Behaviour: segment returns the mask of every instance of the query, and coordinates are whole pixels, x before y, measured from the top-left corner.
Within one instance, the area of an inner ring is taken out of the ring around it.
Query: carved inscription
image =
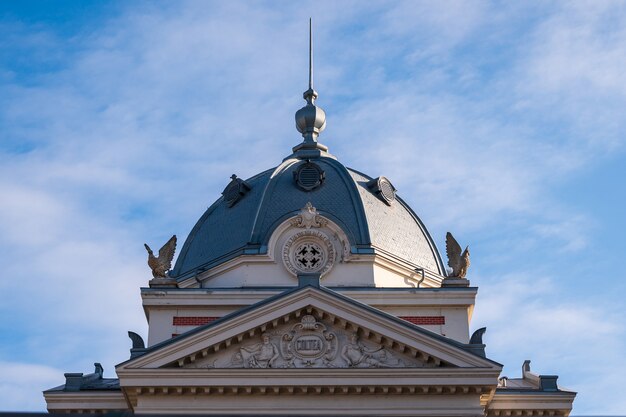
[[[322,341],[319,337],[315,336],[302,336],[295,341],[295,352],[302,356],[318,356],[322,351]]]

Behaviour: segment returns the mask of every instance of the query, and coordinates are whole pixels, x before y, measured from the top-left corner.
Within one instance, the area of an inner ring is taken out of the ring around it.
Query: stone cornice
[[[269,395],[296,394],[365,395],[391,395],[395,394],[402,395],[408,394],[413,395],[489,395],[492,386],[465,385],[461,384],[447,385],[382,385],[373,383],[347,386],[348,385],[329,384],[289,385],[281,384],[252,385],[248,384],[228,385],[216,385],[208,386],[200,384],[194,385],[150,385],[129,387],[123,388],[127,396],[132,397],[140,395],[161,395],[165,394],[190,395],[207,394],[216,395],[265,394]]]
[[[413,406],[413,410],[393,411],[392,414],[405,415],[460,415],[468,409],[454,409],[455,403],[448,400],[458,396],[462,398],[480,397],[473,404],[485,406],[483,398],[492,397],[495,388],[498,371],[493,369],[479,369],[450,368],[446,369],[394,369],[393,374],[387,369],[239,369],[234,370],[202,369],[129,369],[119,373],[122,388],[130,403],[136,406],[140,397],[148,402],[150,398],[170,398],[170,404],[185,404],[185,398],[212,398],[237,398],[244,404],[248,403],[247,397],[255,404],[263,397],[279,396],[284,401],[293,396],[299,401],[308,397],[318,405],[311,407],[311,412],[326,400],[336,397],[338,401],[347,401],[351,402],[391,395],[399,398],[397,406],[401,407],[407,400],[416,401],[416,395],[426,400],[418,407]],[[273,415],[294,413],[294,409],[278,406],[274,409],[262,411]],[[444,407],[429,408],[426,404],[431,403],[437,397],[442,399],[448,408]],[[375,415],[380,415],[381,410],[372,410]]]
[[[102,391],[78,391],[74,392],[58,391],[52,391],[44,392],[44,397],[47,404],[48,411],[53,412],[96,412],[125,411],[130,408],[121,389],[120,390]]]
[[[250,305],[285,291],[285,289],[270,288],[265,289],[261,288],[223,289],[202,289],[198,288],[180,289],[160,289],[142,288],[141,294],[144,306],[157,307],[161,306],[170,307],[174,301],[177,307],[184,307],[229,306]],[[434,306],[467,307],[473,306],[478,289],[474,287],[447,289],[443,290],[433,289],[394,288],[384,291],[374,288],[349,288],[333,287],[332,289],[342,294],[372,306],[383,305],[426,307]]]
[[[515,391],[508,393],[497,391],[488,406],[487,413],[488,416],[562,416],[568,416],[571,411],[573,403],[576,393],[568,391],[547,392],[543,391]]]
[[[349,369],[341,368],[299,369],[209,369],[165,368],[145,369],[118,369],[121,388],[149,386],[157,387],[174,386],[261,386],[284,385],[288,379],[288,385],[296,387],[309,385],[330,386],[367,386],[371,385],[404,386],[470,386],[489,387],[489,391],[496,386],[499,370],[491,368],[395,368],[392,373],[387,369]]]

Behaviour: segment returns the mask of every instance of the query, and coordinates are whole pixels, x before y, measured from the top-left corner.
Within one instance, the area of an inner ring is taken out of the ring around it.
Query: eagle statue
[[[154,278],[167,278],[167,272],[171,269],[171,265],[175,252],[177,240],[176,235],[173,235],[159,251],[159,256],[155,257],[150,247],[146,243],[144,245],[148,253],[148,265],[151,269]]]
[[[451,233],[447,231],[446,238],[446,251],[448,259],[448,264],[452,269],[451,278],[465,278],[468,269],[470,265],[470,255],[468,245],[463,252],[461,247]]]

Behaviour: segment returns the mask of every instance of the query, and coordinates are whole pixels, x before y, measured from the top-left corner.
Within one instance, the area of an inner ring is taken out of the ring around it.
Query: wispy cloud
[[[48,25],[9,21],[1,23],[2,45],[0,72],[0,195],[9,196],[0,205],[0,249],[6,258],[0,311],[21,317],[20,330],[0,347],[2,359],[16,367],[37,362],[68,371],[87,371],[98,360],[108,369],[128,356],[126,330],[145,330],[145,320],[139,306],[138,288],[149,279],[142,242],[157,246],[175,232],[182,239],[205,208],[215,200],[233,172],[245,178],[278,163],[300,139],[292,119],[306,85],[306,20],[313,14],[316,31],[316,83],[329,123],[321,138],[344,163],[373,175],[387,175],[440,240],[448,228],[477,243],[475,271],[488,287],[490,273],[518,258],[546,260],[542,252],[548,244],[558,262],[589,247],[590,217],[550,196],[553,190],[581,169],[601,162],[607,152],[623,152],[626,118],[620,112],[626,102],[623,80],[624,10],[619,3],[599,2],[557,6],[535,3],[502,6],[487,2],[418,3],[325,3],[308,6],[285,4],[278,8],[263,4],[186,2],[175,5],[133,3],[69,39]],[[569,288],[567,282],[532,280],[537,293],[520,292],[508,279],[506,288],[493,286],[505,296],[486,298],[488,317],[497,316],[503,299],[516,308],[533,307],[508,327],[496,318],[493,332],[518,340],[514,329],[535,328],[545,312],[561,322],[594,325],[594,335],[620,341],[623,327],[583,321],[584,316],[613,316],[611,305],[575,309],[566,302],[544,311],[532,298],[563,291],[569,297],[584,297]],[[570,363],[553,356],[555,372]],[[573,341],[575,336],[557,327],[554,331]],[[625,366],[605,370],[614,378]],[[3,322],[2,329],[13,329],[16,323]],[[63,381],[61,371],[52,386]]]

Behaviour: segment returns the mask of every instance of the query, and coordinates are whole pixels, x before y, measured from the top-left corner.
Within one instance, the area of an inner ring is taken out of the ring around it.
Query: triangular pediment
[[[168,365],[165,367],[198,369],[249,368],[427,368],[453,366],[423,352],[402,344],[391,338],[375,332],[312,305],[308,305],[269,323],[246,331],[231,339],[220,342]]]
[[[183,368],[208,369],[253,368],[480,368],[500,369],[500,365],[465,350],[461,344],[403,321],[327,289],[308,286],[284,293],[171,340],[152,347],[143,355],[119,365],[118,372],[128,369]]]

